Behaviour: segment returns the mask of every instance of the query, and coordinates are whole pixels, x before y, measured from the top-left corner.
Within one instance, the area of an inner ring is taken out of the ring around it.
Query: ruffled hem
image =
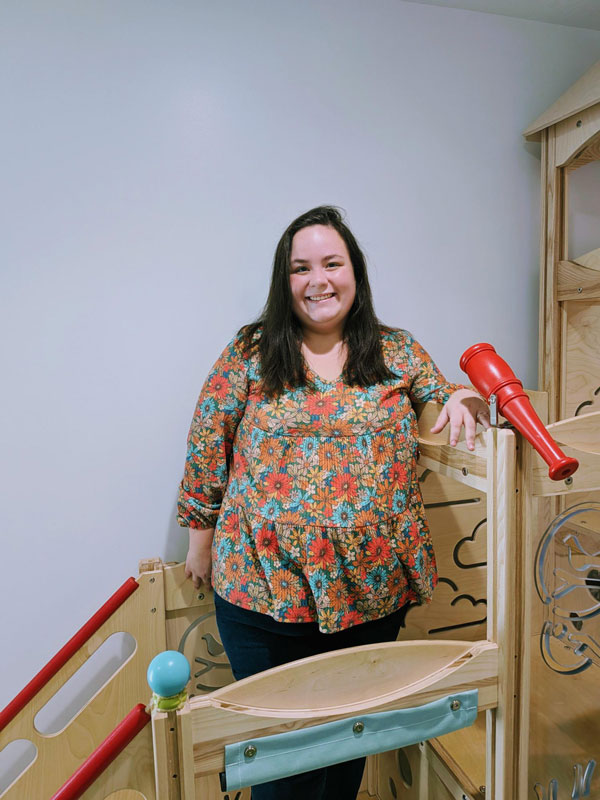
[[[232,503],[226,502],[219,517],[213,547],[213,583],[218,594],[238,606],[269,615],[282,622],[318,622],[321,632],[334,632],[390,614],[408,602],[421,604],[429,601],[437,581],[435,559],[426,523],[406,510],[385,521],[354,528],[338,528],[315,525],[301,526],[263,519]]]

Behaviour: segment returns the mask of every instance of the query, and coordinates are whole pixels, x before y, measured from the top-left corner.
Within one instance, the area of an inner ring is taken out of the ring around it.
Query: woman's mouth
[[[320,294],[311,296],[307,296],[307,300],[311,302],[320,302],[329,299],[333,297],[335,293],[328,293],[324,294]]]

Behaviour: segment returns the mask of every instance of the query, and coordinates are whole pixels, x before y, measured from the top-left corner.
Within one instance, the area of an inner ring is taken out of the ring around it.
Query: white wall
[[[600,56],[600,33],[389,0],[209,1],[175,0],[4,0],[0,9],[0,70],[4,204],[1,219],[0,348],[3,404],[0,424],[3,646],[1,703],[7,702],[136,567],[139,557],[183,558],[186,537],[173,522],[176,492],[183,465],[187,427],[205,373],[233,331],[258,313],[264,301],[274,244],[291,217],[326,201],[346,207],[351,225],[369,254],[377,309],[384,321],[411,329],[451,378],[459,378],[457,359],[465,347],[479,340],[491,340],[531,387],[536,383],[539,146],[523,144],[520,131]]]

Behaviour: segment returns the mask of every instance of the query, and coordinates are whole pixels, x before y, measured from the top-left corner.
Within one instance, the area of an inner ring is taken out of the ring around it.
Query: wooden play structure
[[[16,742],[29,742],[32,756],[17,767],[0,797],[12,800],[249,800],[251,784],[264,768],[295,771],[299,749],[316,751],[314,766],[335,746],[349,757],[368,754],[360,800],[560,800],[600,797],[600,776],[594,771],[600,748],[600,250],[567,260],[567,180],[569,171],[600,157],[600,61],[526,131],[527,138],[541,138],[543,179],[540,392],[528,392],[530,402],[567,459],[577,458],[579,469],[568,477],[551,480],[546,462],[515,428],[498,426],[478,435],[473,453],[461,442],[452,449],[445,434],[434,436],[428,431],[438,410],[432,403],[419,407],[419,475],[438,560],[440,579],[431,606],[411,608],[399,641],[316,656],[234,683],[218,634],[210,591],[194,589],[180,565],[165,565],[158,559],[141,562],[139,578],[128,580],[0,715],[0,751]],[[135,641],[134,651],[97,693],[53,735],[39,733],[38,715],[110,636],[124,631]],[[159,710],[151,704],[145,671],[152,658],[164,649],[183,652],[193,668],[188,697],[178,710]]]

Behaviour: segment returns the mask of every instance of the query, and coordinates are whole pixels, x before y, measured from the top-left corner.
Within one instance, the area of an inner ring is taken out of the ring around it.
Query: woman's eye
[[[305,266],[297,266],[299,267],[295,267],[292,271],[293,274],[297,274],[308,271],[308,268]]]
[[[331,262],[327,264],[328,269],[329,268],[335,268],[341,266],[339,263],[335,262]]]

